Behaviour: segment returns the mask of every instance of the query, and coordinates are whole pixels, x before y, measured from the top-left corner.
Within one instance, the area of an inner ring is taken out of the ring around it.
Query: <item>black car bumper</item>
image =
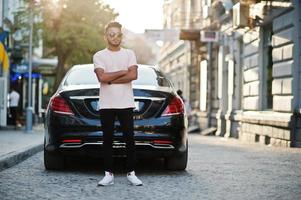
[[[80,156],[99,157],[103,157],[103,149],[102,142],[96,142],[98,143],[93,143],[71,144],[62,144],[56,151],[63,155],[72,156]],[[137,157],[165,157],[173,155],[177,151],[174,146],[170,144],[166,145],[158,145],[141,142],[137,142],[134,144],[136,144],[135,148]],[[126,155],[126,150],[125,143],[115,142],[113,144],[113,153],[115,157],[122,157]],[[47,146],[46,149],[47,151]]]
[[[48,120],[45,124],[45,142],[44,149],[49,152],[58,152],[65,155],[84,155],[96,157],[103,157],[102,145],[103,137],[99,119],[92,120],[88,120],[85,118],[72,117],[53,113],[48,113]],[[187,132],[183,115],[155,118],[151,120],[134,120],[134,137],[137,157],[142,156],[168,156],[178,152],[183,152],[186,150]],[[125,144],[123,141],[123,135],[117,122],[115,125],[114,141],[113,146],[115,156],[121,156],[125,155]],[[73,140],[73,142],[66,142],[66,140]]]

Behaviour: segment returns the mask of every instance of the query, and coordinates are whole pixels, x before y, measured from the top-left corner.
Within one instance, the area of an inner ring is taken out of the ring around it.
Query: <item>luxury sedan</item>
[[[67,156],[82,156],[103,157],[102,144],[103,133],[99,115],[99,90],[100,85],[94,72],[94,68],[93,64],[86,64],[84,65],[75,65],[67,72],[58,89],[49,102],[46,113],[45,122],[44,153],[44,164],[46,169],[55,170],[64,168]],[[132,82],[135,102],[134,115],[134,133],[136,153],[137,157],[164,158],[167,169],[174,170],[185,170],[187,165],[188,149],[188,145],[187,128],[188,122],[184,105],[182,99],[177,95],[170,82],[157,67],[144,65],[139,65],[138,70],[138,79]],[[114,156],[119,157],[125,156],[125,143],[123,139],[118,120],[116,120],[115,125],[114,140],[113,144]]]

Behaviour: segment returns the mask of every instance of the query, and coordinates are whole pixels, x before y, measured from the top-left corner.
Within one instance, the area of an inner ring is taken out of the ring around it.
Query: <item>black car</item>
[[[66,74],[55,94],[51,98],[46,112],[45,123],[44,154],[44,164],[46,169],[63,169],[66,156],[75,155],[93,156],[102,157],[102,140],[103,134],[99,114],[99,83],[95,74],[93,64],[73,66]],[[143,65],[139,65],[138,70],[138,79],[133,82],[133,86],[135,102],[134,117],[134,133],[136,152],[137,157],[160,157],[165,159],[167,168],[173,170],[183,170],[187,167],[188,147],[187,127],[188,123],[183,101],[176,93],[171,84],[157,67]],[[114,151],[114,156],[125,156],[125,144],[122,137],[119,122],[116,120],[115,127],[113,147]]]

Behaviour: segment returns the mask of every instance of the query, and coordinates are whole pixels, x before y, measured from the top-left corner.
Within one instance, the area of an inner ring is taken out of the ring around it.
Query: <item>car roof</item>
[[[84,68],[94,68],[94,64],[80,64],[72,66],[73,67],[69,70],[76,70]],[[156,66],[152,65],[138,64],[138,68],[142,67],[143,68],[152,68],[158,70],[160,69]]]

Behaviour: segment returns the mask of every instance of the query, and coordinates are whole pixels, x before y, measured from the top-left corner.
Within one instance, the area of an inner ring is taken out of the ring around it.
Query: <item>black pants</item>
[[[10,111],[12,118],[12,125],[16,126],[17,125],[16,121],[17,123],[17,108],[19,107],[10,107]]]
[[[100,117],[103,133],[103,141],[104,159],[105,171],[112,172],[113,166],[113,148],[112,148],[114,128],[114,123],[117,116],[118,121],[119,120],[123,134],[123,137],[126,144],[127,166],[128,173],[134,170],[135,160],[135,146],[133,126],[133,108],[127,108],[125,109],[100,109]]]

